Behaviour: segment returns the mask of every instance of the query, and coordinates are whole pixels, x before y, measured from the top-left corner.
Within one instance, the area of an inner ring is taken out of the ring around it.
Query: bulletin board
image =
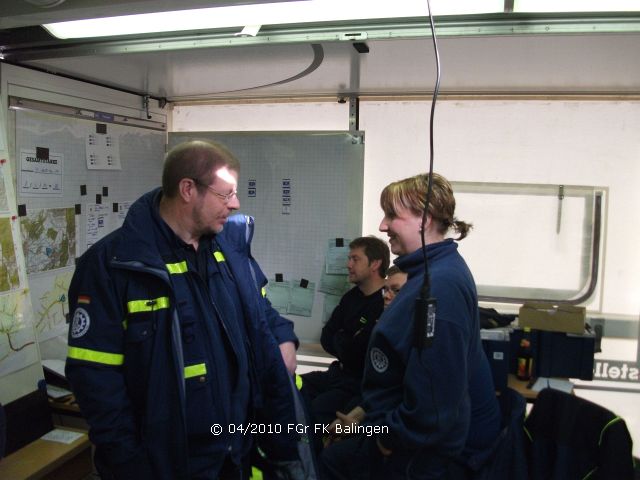
[[[5,354],[0,356],[0,378],[39,360],[38,343],[42,349],[44,342],[60,336],[66,336],[68,312],[68,288],[77,258],[91,245],[121,225],[131,203],[143,193],[159,185],[165,151],[166,132],[162,130],[112,123],[108,114],[93,120],[33,110],[14,109],[9,111],[11,155],[17,212],[5,221],[11,222],[17,270],[19,274],[0,300],[0,310],[15,313],[11,318],[20,319],[20,329],[12,333]]]
[[[337,239],[342,239],[345,246],[340,250],[347,251],[348,241],[362,235],[363,176],[364,170],[364,132],[328,132],[169,132],[169,146],[188,140],[201,139],[218,141],[231,150],[239,160],[241,167],[238,191],[241,212],[255,217],[255,231],[252,244],[252,253],[269,279],[270,297],[280,312],[295,323],[295,331],[302,342],[319,342],[321,330],[341,294],[349,288],[344,271],[328,275],[327,254],[334,249]],[[275,287],[287,284],[289,305],[276,301]],[[276,274],[281,274],[281,282],[276,282]]]

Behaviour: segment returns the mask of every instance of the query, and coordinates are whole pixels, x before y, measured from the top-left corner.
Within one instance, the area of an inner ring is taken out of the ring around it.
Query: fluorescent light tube
[[[515,0],[513,12],[535,12],[558,13],[595,12],[611,12],[640,11],[640,2],[637,0]]]
[[[53,35],[62,39],[111,36],[224,28],[243,27],[249,25],[277,25],[340,21],[359,19],[377,19],[427,16],[427,3],[423,0],[403,0],[395,2],[387,0],[307,0],[264,4],[229,6],[143,14],[62,22],[42,25]],[[503,0],[432,0],[432,11],[434,15],[441,15],[502,12]]]

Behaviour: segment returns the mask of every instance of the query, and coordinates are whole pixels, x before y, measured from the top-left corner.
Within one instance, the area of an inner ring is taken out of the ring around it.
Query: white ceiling
[[[31,48],[30,55],[7,55],[10,62],[171,101],[198,99],[261,97],[430,94],[435,82],[435,60],[431,38],[405,38],[392,40],[365,40],[370,53],[358,53],[350,42],[340,41],[281,43],[225,47],[199,48],[164,51],[161,40],[154,39],[152,48],[143,53],[125,53],[122,46],[112,49],[87,46],[66,53],[38,46]],[[465,36],[441,36],[438,41],[442,70],[441,93],[523,93],[544,94],[565,93],[640,94],[640,32],[583,34],[537,34]],[[77,18],[82,14],[105,12],[105,2],[94,0],[65,0],[65,10],[43,9],[26,4],[26,0],[3,0],[0,27],[25,27],[32,22],[48,21],[55,17]],[[143,11],[152,5],[155,10],[176,8],[175,2],[154,0],[136,1],[112,0],[109,4],[110,15]],[[193,0],[179,3],[182,7],[244,2],[210,2]],[[4,32],[24,31],[20,28]]]

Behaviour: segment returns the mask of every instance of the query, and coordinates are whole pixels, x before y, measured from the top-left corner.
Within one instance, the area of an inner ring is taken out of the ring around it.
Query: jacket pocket
[[[124,373],[126,380],[129,393],[135,405],[136,409],[143,409],[146,402],[146,393],[149,383],[149,373],[152,366],[153,339],[155,335],[154,323],[149,313],[144,320],[140,318],[143,315],[137,315],[135,319],[128,319],[124,336]]]
[[[189,435],[200,435],[211,436],[210,429],[213,423],[216,423],[215,407],[211,390],[212,376],[207,363],[203,361],[201,362],[190,362],[185,364],[184,372],[186,396],[186,418],[187,428]]]
[[[142,342],[151,339],[154,333],[153,319],[149,318],[144,320],[138,319],[128,322],[125,333],[125,343],[129,344]]]

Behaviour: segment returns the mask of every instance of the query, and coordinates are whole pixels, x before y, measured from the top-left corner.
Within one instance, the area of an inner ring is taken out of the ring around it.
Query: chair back
[[[527,455],[531,480],[595,480],[600,479],[631,480],[635,477],[632,452],[632,440],[624,420],[605,408],[580,397],[553,389],[545,389],[540,392],[532,409],[525,422],[525,430],[528,436]]]

